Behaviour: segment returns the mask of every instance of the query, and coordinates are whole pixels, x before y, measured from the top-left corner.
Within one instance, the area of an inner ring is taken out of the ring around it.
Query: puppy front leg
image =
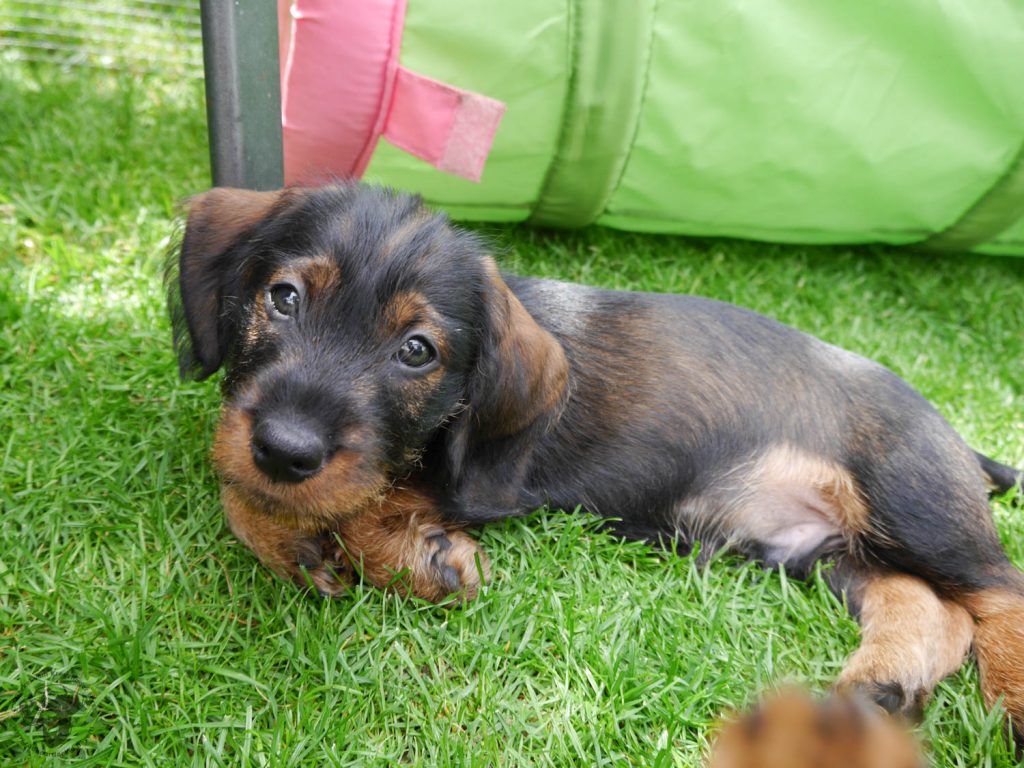
[[[312,533],[298,529],[254,508],[231,485],[223,485],[222,500],[230,529],[264,564],[279,576],[304,587],[311,585],[324,597],[338,596],[354,582],[357,569],[370,584],[440,603],[456,592],[464,599],[472,599],[490,575],[488,559],[477,543],[456,525],[444,519],[431,500],[422,494],[407,490],[392,491],[382,502],[375,502],[363,512],[347,518],[333,529]]]
[[[410,489],[395,489],[379,504],[375,503],[362,513],[341,523],[336,531],[338,551],[334,557],[341,560],[343,553],[370,584],[383,588],[392,588],[402,593],[439,603],[459,592],[459,600],[470,600],[476,596],[482,583],[490,579],[490,566],[486,555],[475,540],[440,514],[435,504],[428,496]]]
[[[223,485],[221,495],[227,521],[233,534],[252,551],[260,561],[280,577],[291,581],[302,587],[313,586],[322,596],[333,597],[341,593],[354,582],[355,574],[348,558],[336,558],[337,550],[334,536],[329,532],[310,533],[283,524],[272,516],[255,509],[231,485]]]

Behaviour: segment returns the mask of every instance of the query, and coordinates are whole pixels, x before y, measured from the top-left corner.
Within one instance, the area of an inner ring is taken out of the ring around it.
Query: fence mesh
[[[0,59],[48,62],[65,66],[83,66],[198,77],[202,76],[202,50],[199,6],[197,0],[0,0]]]

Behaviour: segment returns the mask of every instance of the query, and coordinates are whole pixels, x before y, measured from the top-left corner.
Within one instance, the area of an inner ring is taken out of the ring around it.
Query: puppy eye
[[[296,313],[299,307],[300,297],[298,291],[293,285],[286,283],[280,283],[273,286],[269,289],[269,299],[273,309],[278,314],[285,317],[293,317]]]
[[[421,336],[413,336],[406,340],[397,353],[397,359],[403,364],[410,367],[421,367],[432,361],[435,357],[435,352],[427,340]]]

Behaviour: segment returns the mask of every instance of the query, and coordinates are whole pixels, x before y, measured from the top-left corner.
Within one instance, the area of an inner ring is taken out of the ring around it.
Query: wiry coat
[[[628,536],[730,547],[801,573],[823,558],[835,563],[831,576],[861,617],[864,638],[839,684],[864,691],[890,710],[916,711],[936,682],[959,667],[973,640],[990,703],[1001,695],[1016,724],[1024,720],[1024,580],[1003,553],[987,506],[986,485],[1005,490],[1017,479],[1015,470],[974,453],[927,401],[884,367],[749,311],[704,298],[620,292],[501,274],[478,237],[457,229],[410,197],[347,183],[323,189],[257,193],[217,189],[193,199],[171,289],[182,372],[206,377],[224,365],[224,410],[213,450],[231,528],[275,571],[334,595],[358,568],[365,578],[439,601],[460,588],[470,597],[487,574],[487,558],[459,527],[524,513],[541,505],[606,515]]]

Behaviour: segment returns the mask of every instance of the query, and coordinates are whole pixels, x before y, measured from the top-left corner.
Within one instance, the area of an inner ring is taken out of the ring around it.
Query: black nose
[[[260,420],[253,431],[251,447],[255,463],[271,480],[295,483],[300,482],[316,474],[322,468],[325,458],[325,443],[318,430],[306,420],[299,418],[269,417]]]

